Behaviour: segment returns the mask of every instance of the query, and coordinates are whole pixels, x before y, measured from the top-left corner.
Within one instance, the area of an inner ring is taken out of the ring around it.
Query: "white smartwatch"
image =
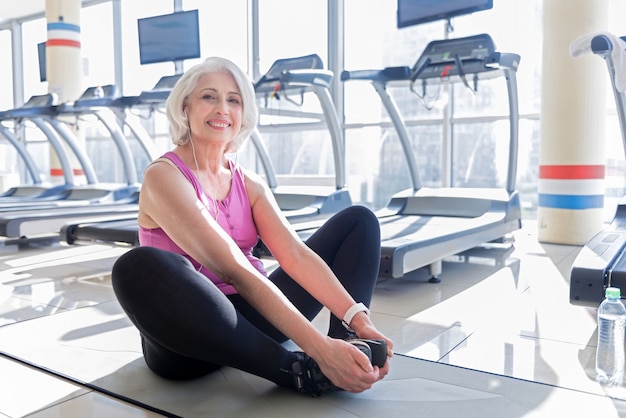
[[[369,310],[363,303],[359,302],[350,307],[346,312],[342,320],[342,323],[345,328],[349,330],[353,330],[350,328],[350,324],[355,315],[361,312],[365,312],[369,317]]]

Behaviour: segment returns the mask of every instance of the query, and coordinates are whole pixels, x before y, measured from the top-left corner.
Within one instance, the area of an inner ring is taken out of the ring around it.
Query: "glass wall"
[[[113,37],[113,17],[112,4],[108,2],[92,6],[84,7],[81,11],[81,52],[83,59],[83,68],[84,78],[82,82],[84,89],[93,86],[115,84],[114,58],[115,60]]]
[[[327,56],[327,0],[308,0],[295,3],[291,0],[259,0],[259,65],[261,73],[267,71],[274,61],[283,58],[301,56],[316,53],[325,61]]]
[[[13,105],[13,77],[12,70],[13,60],[10,51],[12,50],[11,41],[11,32],[8,30],[0,30],[0,59],[3,63],[0,67],[0,89],[3,93],[0,97],[0,109],[10,109]]]
[[[175,3],[185,10],[198,9],[202,57],[217,55],[228,57],[244,68],[252,69],[252,54],[261,73],[267,71],[275,60],[318,53],[327,69],[329,55],[328,16],[334,2],[326,0],[258,0],[258,19],[259,29],[258,38],[253,39],[251,0],[233,0],[217,4],[200,0],[123,0],[121,4],[121,34],[123,41],[121,52],[115,51],[113,39],[114,21],[113,2],[103,2],[83,8],[81,15],[81,38],[86,86],[115,83],[115,58],[118,53],[122,63],[123,95],[135,95],[152,88],[162,76],[175,74],[174,63],[140,65],[136,19],[174,12]],[[535,217],[538,169],[542,26],[541,0],[519,2],[495,1],[493,9],[454,19],[450,28],[441,21],[400,29],[396,25],[396,1],[364,0],[345,0],[344,45],[332,38],[330,45],[343,49],[345,70],[376,69],[393,66],[412,66],[429,41],[487,33],[492,37],[499,51],[516,53],[522,56],[517,76],[520,114],[517,182],[526,218]],[[396,102],[407,127],[423,186],[492,187],[505,185],[508,156],[508,127],[505,86],[502,79],[480,82],[476,95],[461,85],[416,92],[401,86],[389,86],[389,92]],[[339,120],[345,127],[345,161],[348,185],[354,201],[377,209],[385,206],[393,193],[413,186],[404,153],[390,119],[372,85],[366,82],[349,81],[341,84],[345,109]],[[280,179],[317,176],[326,184],[335,175],[328,131],[322,123],[297,120],[287,129],[277,129],[272,117],[305,111],[312,115],[322,112],[314,98],[306,98],[302,105],[286,100],[259,100],[263,115],[262,135]],[[624,152],[612,96],[608,93],[607,110],[607,148],[607,216],[611,215],[617,199],[624,195]],[[22,52],[24,64],[24,98],[47,92],[47,83],[39,81],[37,44],[46,39],[45,18],[22,22]],[[0,86],[5,93],[0,99],[0,109],[13,107],[10,26],[0,26]],[[171,147],[163,109],[134,109],[161,152]],[[116,152],[103,131],[88,130],[87,141],[104,176],[117,166]],[[621,17],[626,11],[624,2],[611,0],[609,31],[621,34]],[[255,151],[249,143],[237,158],[245,164],[260,167]],[[46,162],[49,151],[38,135],[29,134],[40,158]],[[15,159],[11,157],[0,166],[3,171],[14,170]],[[184,61],[183,70],[197,63],[200,59]],[[249,40],[257,41],[259,51],[253,51]],[[148,160],[143,158],[137,167],[139,172]],[[122,174],[118,173],[106,178],[117,181]]]

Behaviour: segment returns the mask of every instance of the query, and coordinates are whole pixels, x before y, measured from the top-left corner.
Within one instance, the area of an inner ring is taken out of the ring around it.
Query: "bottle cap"
[[[614,287],[608,287],[607,289],[606,287],[605,294],[606,298],[613,299],[620,299],[621,295],[620,292],[620,288]]]

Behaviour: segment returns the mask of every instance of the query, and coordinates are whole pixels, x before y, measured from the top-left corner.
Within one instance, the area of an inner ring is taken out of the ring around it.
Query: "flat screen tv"
[[[493,8],[493,0],[397,0],[397,29],[439,20],[448,20],[454,17]]]
[[[47,78],[46,69],[46,42],[42,42],[37,44],[38,56],[38,61],[40,80],[41,82],[45,82]]]
[[[145,64],[182,60],[200,57],[200,48],[198,10],[193,10],[138,19],[138,31],[140,63]]]

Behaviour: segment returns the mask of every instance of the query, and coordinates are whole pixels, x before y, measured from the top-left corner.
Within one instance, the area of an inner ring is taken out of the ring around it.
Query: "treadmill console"
[[[102,86],[95,86],[87,88],[80,98],[74,102],[74,107],[94,107],[103,106],[107,107],[112,105],[114,101],[118,98],[117,89],[115,85],[106,85]]]
[[[494,42],[487,33],[463,38],[439,40],[430,42],[411,69],[411,80],[435,78],[445,78],[457,75],[474,74],[495,70],[491,64],[498,63],[500,56],[496,51]]]
[[[113,98],[117,97],[117,88],[113,85],[107,85],[103,86],[96,86],[87,88],[78,100],[84,100],[104,98]]]
[[[164,76],[160,78],[151,91],[164,90],[171,91],[180,78],[181,78],[182,74],[177,74],[175,75]]]
[[[265,75],[261,77],[257,84],[267,83],[266,82],[279,80],[284,73],[294,70],[311,69],[323,69],[323,63],[320,57],[316,54],[312,54],[310,55],[281,59],[275,61]]]
[[[323,69],[323,63],[320,57],[315,53],[310,55],[276,60],[269,69],[255,84],[255,90],[258,94],[264,92],[273,94],[288,87],[295,87],[302,89],[314,84],[323,84],[328,87],[333,74]]]
[[[461,81],[468,87],[470,87],[465,75],[473,75],[474,90],[475,92],[478,78],[493,78],[501,75],[500,69],[508,69],[516,71],[519,64],[520,56],[516,54],[497,52],[492,39],[487,33],[463,38],[438,40],[430,42],[412,67],[405,66],[387,67],[381,70],[362,70],[350,71],[344,70],[341,75],[341,81],[354,80],[366,80],[382,83],[410,81],[412,91],[414,82],[420,80],[425,89],[426,84],[437,84],[443,82]]]
[[[22,107],[23,108],[49,107],[56,104],[57,98],[53,93],[48,93],[48,94],[32,96]]]
[[[53,93],[48,93],[48,94],[32,96],[25,104],[18,108],[8,110],[3,112],[3,117],[18,118],[48,115],[54,115],[56,112],[57,95]]]
[[[162,76],[150,91],[144,91],[138,96],[136,104],[139,105],[159,105],[164,103],[167,99],[171,91],[183,74],[175,74],[177,75]]]

